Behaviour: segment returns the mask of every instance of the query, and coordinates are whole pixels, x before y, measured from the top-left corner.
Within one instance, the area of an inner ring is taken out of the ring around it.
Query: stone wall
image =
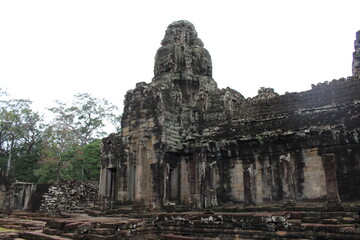
[[[0,214],[5,213],[11,213],[12,210],[11,203],[13,191],[12,186],[14,179],[10,176],[9,176],[5,174],[7,173],[0,171]]]
[[[91,208],[98,204],[98,182],[88,182],[70,181],[61,183],[55,184],[49,187],[48,192],[44,194],[41,202],[40,211],[54,214],[58,214],[72,212],[80,212],[87,208]]]
[[[32,183],[24,182],[20,182],[16,181],[13,186],[13,194],[12,203],[13,209],[20,210],[30,210],[32,202],[32,198],[36,188],[36,184]]]
[[[360,147],[359,143],[360,81],[358,75],[316,85],[311,90],[298,93],[276,94],[273,89],[260,88],[258,96],[246,99],[239,93],[231,88],[219,89],[211,74],[211,59],[191,23],[181,20],[170,25],[155,59],[154,76],[152,83],[138,83],[135,88],[126,94],[121,133],[111,135],[103,140],[102,163],[100,193],[105,196],[109,196],[118,203],[140,205],[150,208],[160,208],[168,206],[179,205],[189,208],[210,208],[215,206],[242,203],[246,205],[257,204],[264,202],[277,202],[292,203],[297,201],[322,200],[337,204],[341,201],[360,200],[360,186],[351,183],[360,181]]]
[[[45,193],[48,193],[49,187],[53,184],[49,183],[42,183],[40,184],[36,184],[35,187],[34,191],[32,192],[31,199],[29,206],[27,210],[34,212],[39,211],[41,206],[43,197]]]

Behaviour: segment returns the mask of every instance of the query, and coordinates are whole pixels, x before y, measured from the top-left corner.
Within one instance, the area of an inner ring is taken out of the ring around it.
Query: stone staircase
[[[345,240],[360,239],[360,219],[358,211],[342,211],[334,212],[312,209],[312,211],[292,211],[228,212],[214,212],[210,211],[200,212],[157,212],[138,215],[136,213],[104,216],[93,217],[86,214],[70,214],[60,218],[54,218],[38,216],[29,216],[25,214],[0,219],[0,226],[17,230],[12,235],[1,239],[58,240],[81,239],[85,240],[120,239],[166,239],[171,240],[180,239],[260,239],[264,240],[317,239],[332,239]]]
[[[188,237],[195,236],[191,239],[198,239],[212,237],[221,237],[228,239],[300,239],[360,239],[359,220],[358,213],[348,212],[257,212],[255,213],[217,213],[213,215],[206,216],[182,217],[180,215],[174,216],[163,216],[163,223],[159,228],[159,232],[163,233],[164,239],[176,239],[167,234],[183,235]]]
[[[120,206],[117,206],[112,209],[106,210],[101,210],[101,208],[99,207],[94,207],[90,209],[86,209],[84,213],[88,214],[89,216],[93,216],[95,217],[100,216],[119,215],[126,215],[132,213],[134,213],[134,210],[132,205],[124,205]]]
[[[313,212],[291,211],[284,211],[282,212],[258,212],[218,213],[206,214],[197,212],[175,213],[164,213],[144,214],[141,218],[125,219],[127,218],[119,219],[108,217],[102,217],[79,219],[49,219],[43,232],[49,235],[55,235],[70,239],[147,239],[213,239],[217,238],[232,239],[316,239],[360,239],[360,221],[358,212]]]
[[[358,212],[290,212],[290,216],[288,221],[290,225],[289,229],[295,232],[299,232],[306,236],[314,235],[318,239],[360,239],[360,221]]]

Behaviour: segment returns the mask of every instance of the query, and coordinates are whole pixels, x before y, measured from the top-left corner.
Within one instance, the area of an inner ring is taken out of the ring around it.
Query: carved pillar
[[[246,164],[244,167],[243,175],[244,191],[244,201],[245,205],[255,205],[254,195],[253,188],[253,181],[252,177],[253,173],[253,166],[250,164]]]
[[[210,209],[216,206],[217,206],[217,199],[215,187],[216,177],[216,166],[215,162],[208,164],[205,168],[204,188],[204,207]]]
[[[292,178],[293,173],[290,162],[290,154],[286,154],[288,155],[281,155],[280,158],[280,174],[282,185],[282,194],[284,207],[286,207],[293,206],[295,197],[294,191],[294,187],[293,176]]]
[[[325,175],[326,185],[326,194],[327,206],[332,208],[340,206],[341,202],[340,197],[338,191],[337,183],[336,170],[336,165],[334,157],[334,154],[323,154],[322,157]]]

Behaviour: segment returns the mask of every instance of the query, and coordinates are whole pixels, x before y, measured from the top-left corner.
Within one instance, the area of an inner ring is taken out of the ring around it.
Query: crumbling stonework
[[[93,207],[98,204],[98,184],[94,182],[67,181],[66,182],[58,183],[53,185],[49,187],[48,192],[44,194],[41,203],[40,207],[40,211],[53,214],[59,214],[73,212],[83,212],[85,209]]]
[[[182,206],[188,209],[197,209],[241,203],[251,205],[269,202],[282,202],[286,205],[307,200],[327,201],[329,207],[338,207],[342,201],[360,200],[360,185],[352,183],[360,181],[360,146],[359,142],[360,80],[357,75],[314,86],[311,90],[298,93],[276,94],[273,89],[261,88],[257,97],[245,99],[239,92],[229,88],[219,89],[212,77],[211,57],[198,37],[193,25],[186,21],[178,21],[169,25],[161,46],[156,54],[153,81],[148,84],[143,82],[136,84],[136,88],[127,92],[122,120],[122,129],[121,133],[111,135],[103,140],[100,186],[100,195],[109,196],[118,204],[131,204],[152,209],[158,209],[170,206]],[[354,54],[354,67],[356,61]]]
[[[5,173],[6,172],[0,171],[0,214],[4,213],[6,214],[11,213],[12,209],[11,203],[12,201],[13,189],[13,185],[14,179],[10,176]]]
[[[15,181],[12,176],[0,171],[0,213],[4,213],[9,214],[14,210],[18,210],[35,211],[39,210],[41,199],[43,195],[47,190],[50,184],[37,184],[25,182],[21,182]]]
[[[31,199],[36,188],[36,184],[25,182],[20,182],[16,181],[14,184],[13,189],[14,193],[13,194],[13,201],[12,199],[13,205],[13,209],[22,210],[30,210],[31,200]]]

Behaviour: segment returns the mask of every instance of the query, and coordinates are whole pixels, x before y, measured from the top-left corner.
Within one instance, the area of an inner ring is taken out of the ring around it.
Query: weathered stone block
[[[298,93],[277,94],[272,88],[261,88],[256,97],[247,99],[231,88],[219,89],[212,76],[212,65],[210,55],[199,38],[193,25],[186,21],[178,21],[169,25],[161,45],[156,54],[154,68],[154,77],[151,83],[140,83],[126,94],[121,134],[104,139],[100,190],[101,194],[110,196],[119,203],[141,205],[146,209],[172,207],[182,207],[186,209],[212,208],[221,205],[225,206],[236,203],[248,205],[272,203],[280,203],[293,208],[297,201],[314,200],[331,202],[356,201],[360,200],[360,186],[352,183],[360,181],[360,151],[358,137],[360,130],[358,113],[360,109],[360,79],[356,76],[313,85],[311,90]],[[329,210],[330,205],[312,207]],[[320,220],[319,216],[300,216],[314,218],[312,222]],[[354,54],[354,69],[359,65]],[[355,46],[357,54],[359,45],[357,38]]]

